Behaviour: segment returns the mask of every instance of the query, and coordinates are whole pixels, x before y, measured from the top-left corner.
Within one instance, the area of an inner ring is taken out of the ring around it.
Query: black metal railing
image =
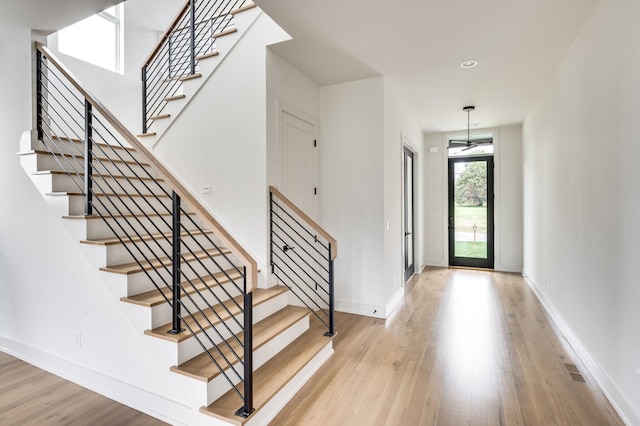
[[[253,411],[252,384],[253,371],[252,352],[252,292],[256,285],[256,263],[244,251],[144,147],[101,105],[43,45],[36,43],[36,93],[37,137],[55,160],[54,171],[67,181],[67,191],[76,191],[84,196],[85,215],[100,217],[172,309],[172,334],[184,333],[192,336],[243,401],[243,406],[237,413],[246,417]]]
[[[143,112],[142,129],[143,133],[149,132],[155,118],[162,115],[168,99],[180,94],[183,78],[195,75],[198,70],[198,60],[216,52],[216,37],[234,28],[234,12],[254,4],[248,0],[188,0],[184,5],[157,45],[142,66],[142,108]]]
[[[271,269],[279,284],[286,286],[329,330],[324,335],[331,336],[335,335],[334,314],[334,260],[337,255],[337,241],[312,220],[293,203],[275,188],[270,186],[270,259]]]

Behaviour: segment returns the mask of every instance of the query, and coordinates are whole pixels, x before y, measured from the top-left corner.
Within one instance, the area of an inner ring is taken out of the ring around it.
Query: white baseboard
[[[378,318],[387,319],[386,306],[364,304],[355,302],[335,300],[335,310],[341,312]]]
[[[386,304],[385,311],[385,317],[388,318],[395,310],[403,299],[405,294],[404,290],[404,286],[400,290],[396,292],[392,299]]]
[[[496,263],[494,269],[495,271],[504,272],[517,273],[522,274],[522,265],[518,265],[514,264],[511,265],[507,264],[502,264]]]
[[[100,394],[108,398],[173,425],[190,425],[201,420],[194,416],[194,411],[189,406],[119,380],[89,368],[85,367],[42,350],[4,337],[0,337],[0,350],[21,360],[69,381]]]
[[[606,371],[592,355],[587,348],[564,320],[551,301],[547,298],[545,294],[535,282],[523,273],[525,280],[534,292],[546,311],[560,331],[567,340],[607,398],[626,425],[640,425],[640,412],[628,399],[609,376]]]

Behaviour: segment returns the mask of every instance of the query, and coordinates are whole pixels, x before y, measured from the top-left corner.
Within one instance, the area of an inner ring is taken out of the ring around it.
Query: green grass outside
[[[481,207],[473,206],[463,206],[455,205],[455,227],[457,232],[473,232],[473,228],[474,222],[477,226],[477,232],[482,233],[487,233],[487,209],[486,205]]]
[[[480,258],[487,259],[487,242],[457,241],[456,240],[455,247],[455,257]]]

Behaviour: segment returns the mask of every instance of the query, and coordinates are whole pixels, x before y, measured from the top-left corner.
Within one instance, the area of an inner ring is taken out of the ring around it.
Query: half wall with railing
[[[337,241],[275,187],[270,186],[270,262],[273,274],[281,285],[285,286],[296,296],[300,303],[307,307],[327,328],[326,336],[335,335],[334,312],[334,261],[337,256]]]

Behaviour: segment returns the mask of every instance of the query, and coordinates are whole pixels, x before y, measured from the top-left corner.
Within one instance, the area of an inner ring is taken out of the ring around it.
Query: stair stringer
[[[166,103],[163,114],[169,114],[169,117],[157,120],[153,124],[146,135],[139,135],[139,139],[147,148],[151,149],[157,144],[201,88],[214,73],[238,43],[250,29],[263,12],[257,5],[255,7],[245,10],[234,15],[235,28],[238,30],[233,33],[225,35],[216,39],[216,48],[218,55],[199,60],[197,73],[201,74],[201,77],[187,80],[181,83],[182,88],[179,94],[186,95],[182,98],[170,101]]]

